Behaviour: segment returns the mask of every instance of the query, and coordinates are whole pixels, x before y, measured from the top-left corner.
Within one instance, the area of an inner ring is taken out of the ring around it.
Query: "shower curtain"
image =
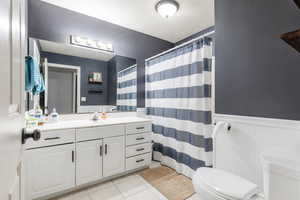
[[[136,99],[137,93],[137,88],[136,84],[137,82],[137,67],[138,66],[134,65],[132,66],[127,68],[117,73],[117,110],[122,111],[136,111],[136,107],[137,103]]]
[[[212,62],[212,55],[211,38],[206,37],[178,48],[161,56],[146,61],[146,105],[147,115],[154,121],[152,126],[154,146],[153,147],[153,158],[174,169],[178,172],[191,178],[198,167],[212,166],[212,141],[211,136],[212,132],[211,115],[211,88],[212,80],[211,76]]]

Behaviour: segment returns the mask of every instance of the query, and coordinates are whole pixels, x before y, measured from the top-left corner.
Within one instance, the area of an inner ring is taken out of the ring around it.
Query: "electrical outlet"
[[[86,97],[81,97],[81,102],[86,102]]]

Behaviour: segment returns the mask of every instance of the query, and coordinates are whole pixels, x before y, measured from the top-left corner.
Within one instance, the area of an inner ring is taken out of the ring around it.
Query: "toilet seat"
[[[207,168],[199,168],[196,172],[193,179],[194,186],[197,191],[197,187],[201,188],[202,191],[206,191],[218,197],[228,200],[247,200],[252,198],[256,194],[258,194],[259,190],[257,185],[243,178],[225,171],[219,169]]]

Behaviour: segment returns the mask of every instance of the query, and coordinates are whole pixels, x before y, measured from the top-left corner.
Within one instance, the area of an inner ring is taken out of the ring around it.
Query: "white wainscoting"
[[[256,183],[263,189],[263,181],[261,155],[264,153],[270,153],[275,156],[282,155],[289,157],[292,159],[300,159],[300,121],[288,120],[265,118],[241,116],[218,114],[214,114],[212,119],[216,122],[223,121],[230,123],[231,129],[229,132],[223,131],[223,133],[219,133],[216,142],[215,152],[216,166],[214,167],[226,170],[239,175]]]

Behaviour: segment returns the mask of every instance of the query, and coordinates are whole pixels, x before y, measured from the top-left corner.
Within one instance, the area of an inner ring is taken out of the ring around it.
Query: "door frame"
[[[77,83],[75,87],[75,84],[74,84],[73,91],[74,92],[73,99],[73,108],[74,114],[77,113],[80,107],[81,103],[80,99],[81,95],[81,68],[80,66],[68,65],[53,63],[48,63],[46,59],[45,64],[45,82],[47,86],[49,85],[48,82],[48,71],[50,67],[54,68],[67,69],[75,70],[76,72],[74,75],[74,83],[75,83]],[[45,107],[48,106],[48,87],[46,87],[45,94]]]

